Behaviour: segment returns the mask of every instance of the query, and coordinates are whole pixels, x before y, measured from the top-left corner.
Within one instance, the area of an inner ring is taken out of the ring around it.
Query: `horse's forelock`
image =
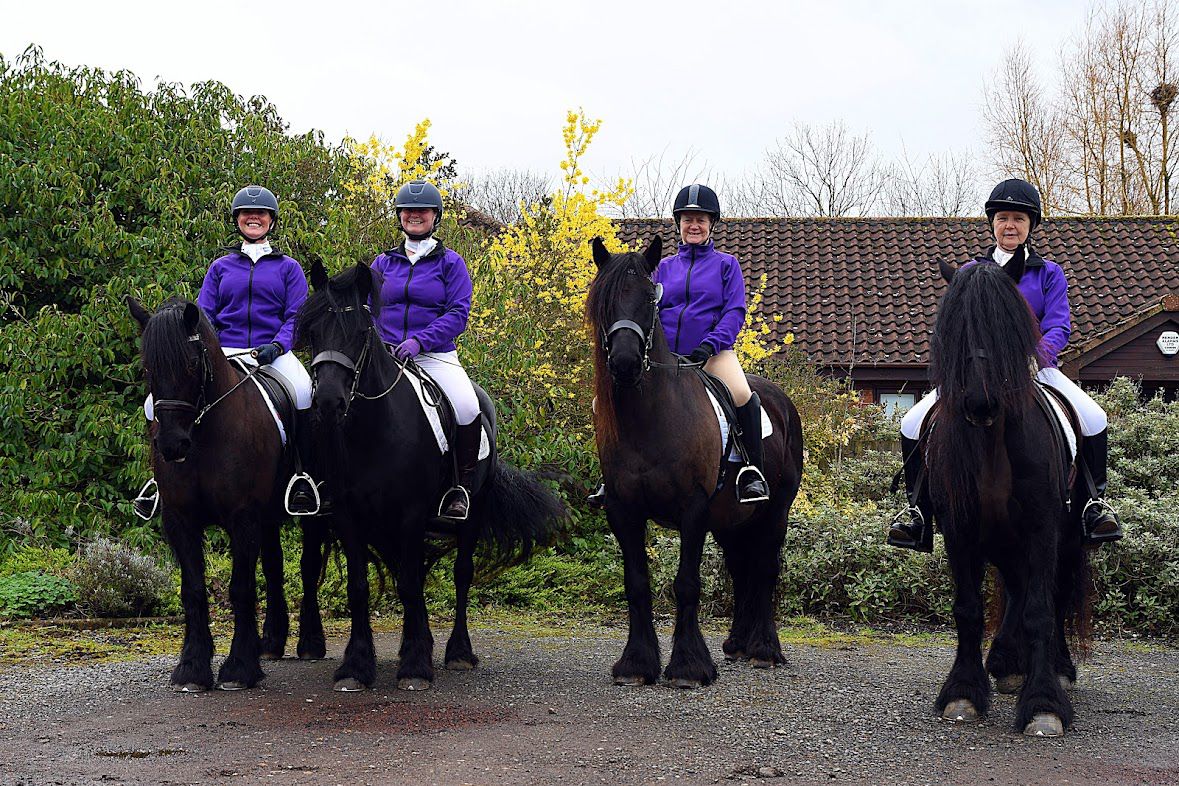
[[[368,306],[374,322],[379,314],[382,306],[381,289],[383,278],[379,271],[368,267],[368,271],[372,278],[371,292],[367,303],[360,301],[358,278],[361,271],[353,266],[330,278],[326,288],[317,289],[309,295],[300,309],[296,321],[300,334],[309,326],[325,318],[329,314],[335,314],[338,322],[345,316],[338,311],[332,311],[343,305]]]
[[[171,297],[150,318],[144,328],[142,336],[142,355],[145,367],[154,378],[161,381],[174,381],[191,375],[192,369],[190,362],[191,354],[188,349],[190,335],[184,319],[185,309],[192,302],[178,297]],[[198,333],[205,344],[215,343],[215,333],[205,314],[201,310]]]

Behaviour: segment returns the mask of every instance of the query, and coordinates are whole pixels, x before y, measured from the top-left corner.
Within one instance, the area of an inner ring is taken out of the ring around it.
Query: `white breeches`
[[[1083,436],[1093,436],[1105,430],[1107,426],[1107,416],[1100,406],[1084,391],[1057,368],[1043,368],[1037,375],[1038,380],[1062,393],[1078,414]],[[909,439],[915,440],[919,437],[921,426],[929,410],[937,399],[936,389],[927,394],[904,415],[901,422],[901,434]]]
[[[479,402],[472,383],[460,362],[456,351],[442,352],[422,353],[415,358],[415,362],[427,372],[442,388],[451,402],[459,425],[471,424],[479,415]]]
[[[296,395],[295,405],[298,410],[308,409],[311,404],[312,386],[310,376],[298,358],[291,352],[287,352],[276,359],[271,365],[271,369],[289,382]],[[257,366],[257,361],[250,356],[250,349],[222,347],[224,354],[228,357],[240,357],[248,364]],[[153,396],[149,394],[144,403],[144,412],[148,421],[154,420],[154,407]]]

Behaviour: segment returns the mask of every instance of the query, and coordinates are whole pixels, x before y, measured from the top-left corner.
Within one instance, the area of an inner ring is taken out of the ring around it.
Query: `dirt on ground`
[[[175,656],[149,656],[121,663],[0,666],[0,784],[49,784],[731,784],[1179,784],[1179,650],[1166,645],[1120,641],[1097,643],[1073,693],[1078,720],[1062,740],[1028,739],[1012,730],[1014,698],[997,695],[990,717],[974,725],[954,725],[934,718],[931,706],[954,655],[951,637],[925,637],[906,645],[891,637],[854,636],[784,644],[789,664],[770,671],[722,661],[717,630],[707,632],[722,675],[716,685],[694,690],[615,687],[608,674],[625,641],[625,630],[581,625],[561,633],[524,626],[475,628],[471,636],[482,663],[472,672],[439,671],[433,690],[405,693],[395,689],[396,632],[378,634],[378,679],[375,688],[363,693],[334,693],[331,678],[346,642],[330,639],[328,659],[309,663],[291,659],[264,664],[268,677],[261,688],[239,692],[173,693],[167,681]]]

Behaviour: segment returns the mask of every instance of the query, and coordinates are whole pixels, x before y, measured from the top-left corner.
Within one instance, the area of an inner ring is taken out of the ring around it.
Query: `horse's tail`
[[[538,474],[522,471],[501,458],[481,500],[477,501],[477,515],[481,517],[480,542],[478,549],[479,571],[483,578],[525,561],[536,548],[551,544],[569,513],[563,501],[539,481]]]

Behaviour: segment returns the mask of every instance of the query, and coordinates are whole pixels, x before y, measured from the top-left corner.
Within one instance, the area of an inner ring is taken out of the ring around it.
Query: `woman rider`
[[[694,184],[681,189],[674,200],[673,216],[682,241],[676,254],[662,260],[652,275],[654,282],[664,285],[660,307],[660,317],[670,348],[722,380],[733,398],[742,440],[749,463],[740,469],[737,478],[737,494],[740,502],[750,504],[768,499],[768,487],[760,469],[763,455],[760,398],[751,389],[733,347],[745,321],[746,311],[744,282],[740,265],[734,256],[715,250],[711,232],[722,215],[716,192],[704,185]],[[589,497],[589,503],[600,506],[606,501],[604,484]]]
[[[474,388],[458,357],[455,340],[466,328],[471,304],[472,284],[464,259],[433,236],[443,217],[442,195],[434,185],[421,179],[403,185],[395,196],[395,211],[406,240],[400,245],[377,256],[370,266],[382,275],[381,308],[377,323],[383,341],[390,347],[394,356],[403,362],[412,359],[438,383],[452,404],[458,422],[453,447],[457,482],[444,494],[439,507],[439,516],[461,521],[468,517],[479,452],[481,432],[480,407]]]
[[[278,200],[268,188],[248,185],[238,191],[231,203],[231,218],[242,239],[241,245],[213,262],[206,273],[197,302],[214,327],[227,357],[241,356],[248,362],[269,366],[289,383],[295,392],[296,420],[293,438],[298,466],[286,489],[285,502],[288,512],[297,516],[318,514],[320,502],[317,486],[305,470],[310,454],[309,408],[311,403],[311,379],[299,359],[291,352],[295,315],[308,293],[307,281],[298,261],[275,250],[267,238],[279,221]],[[159,502],[151,480],[134,501],[135,513],[146,519],[154,515]],[[149,421],[154,418],[151,396],[144,404]]]
[[[1039,381],[1062,393],[1079,415],[1083,437],[1080,448],[1081,460],[1087,465],[1095,489],[1083,512],[1083,536],[1086,543],[1097,544],[1120,539],[1122,535],[1116,514],[1103,498],[1106,485],[1107,459],[1107,415],[1096,402],[1057,368],[1057,355],[1067,344],[1072,329],[1066,279],[1060,266],[1036,253],[1030,241],[1030,234],[1039,224],[1042,216],[1040,195],[1033,185],[1021,179],[1007,179],[995,186],[984,206],[994,243],[984,254],[965,264],[1000,264],[1023,261],[1026,269],[1017,285],[1036,317],[1042,336],[1038,352],[1041,368],[1037,375]],[[904,416],[901,424],[904,471],[909,508],[891,526],[888,538],[889,545],[932,552],[932,523],[930,502],[925,494],[916,495],[914,491],[924,458],[917,446],[923,419],[937,398],[936,389],[926,396]]]

